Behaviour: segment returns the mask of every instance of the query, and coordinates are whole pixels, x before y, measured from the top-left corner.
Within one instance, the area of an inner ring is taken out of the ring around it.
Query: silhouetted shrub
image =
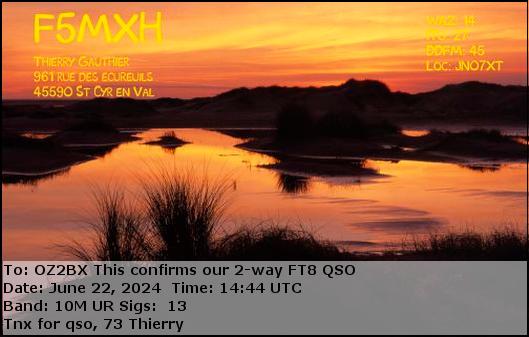
[[[314,133],[314,119],[310,111],[305,106],[294,103],[290,103],[281,108],[276,119],[276,124],[278,137],[282,139],[297,139],[304,138]]]
[[[326,114],[318,121],[318,130],[321,135],[330,137],[347,138],[363,138],[367,137],[369,133],[368,126],[365,122],[353,113],[343,110],[333,111]]]
[[[369,122],[361,118],[351,111],[344,109],[331,111],[318,118],[314,118],[307,108],[301,105],[295,104],[289,104],[281,109],[277,116],[276,124],[278,137],[283,140],[302,140],[309,136],[360,139],[365,139],[372,137],[391,135],[400,133],[401,129],[397,126],[387,121]]]
[[[369,122],[357,116],[354,112],[343,109],[342,110],[332,111],[322,116],[317,123],[317,129],[320,134],[327,137],[348,138],[363,139],[371,137],[395,134],[399,133],[402,130],[397,126],[387,121]]]

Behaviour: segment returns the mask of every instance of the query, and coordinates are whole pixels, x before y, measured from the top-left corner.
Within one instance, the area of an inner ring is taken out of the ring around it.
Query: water
[[[142,140],[121,145],[101,158],[84,163],[32,183],[2,184],[3,258],[10,259],[40,260],[45,259],[68,259],[56,246],[74,239],[82,243],[89,240],[83,221],[92,218],[93,208],[90,191],[93,186],[117,185],[126,187],[130,195],[138,195],[141,177],[158,165],[187,169],[203,170],[206,166],[209,175],[228,178],[231,187],[228,193],[230,204],[223,227],[227,232],[241,225],[254,226],[267,220],[313,231],[318,237],[335,241],[342,245],[354,250],[380,250],[418,234],[439,230],[472,228],[485,231],[507,225],[525,228],[526,201],[525,197],[526,165],[521,163],[504,164],[497,167],[471,168],[451,164],[410,161],[391,162],[369,160],[365,165],[378,170],[383,176],[374,178],[358,177],[346,177],[334,178],[284,175],[258,165],[274,163],[276,159],[264,154],[253,153],[235,147],[241,140],[211,131],[196,129],[174,129],[178,137],[193,143],[171,150],[140,144],[146,141],[155,139],[167,130],[156,129],[141,133]]]

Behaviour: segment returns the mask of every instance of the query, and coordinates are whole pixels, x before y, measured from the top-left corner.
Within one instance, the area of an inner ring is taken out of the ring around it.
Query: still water
[[[91,190],[95,186],[125,186],[130,195],[138,195],[142,177],[152,171],[154,166],[174,167],[180,169],[206,171],[210,176],[228,179],[231,187],[227,196],[230,202],[223,225],[224,230],[229,231],[239,226],[255,226],[266,220],[312,231],[320,238],[335,241],[351,250],[379,250],[399,244],[405,239],[433,231],[471,229],[487,231],[498,227],[509,226],[525,228],[526,210],[526,165],[522,163],[503,164],[494,168],[469,168],[453,164],[410,161],[393,162],[368,160],[366,165],[379,171],[381,177],[325,177],[285,175],[259,166],[277,161],[268,155],[249,152],[235,147],[241,140],[217,132],[198,129],[174,129],[177,136],[191,143],[172,150],[141,143],[155,139],[168,130],[155,129],[139,133],[141,140],[121,145],[100,158],[74,166],[65,172],[27,184],[2,184],[2,251],[4,260],[23,260],[68,259],[57,246],[73,240],[89,242],[85,221],[93,218],[93,206]]]

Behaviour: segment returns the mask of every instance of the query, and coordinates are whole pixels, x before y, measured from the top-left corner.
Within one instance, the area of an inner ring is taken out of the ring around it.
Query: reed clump
[[[431,233],[405,242],[401,251],[387,251],[382,254],[370,254],[345,251],[333,243],[319,239],[301,226],[297,229],[272,223],[265,223],[255,226],[244,227],[231,233],[221,233],[223,218],[228,205],[227,193],[231,185],[229,179],[210,179],[191,170],[179,174],[170,170],[158,170],[142,180],[142,192],[135,202],[131,202],[124,190],[117,188],[95,189],[94,194],[96,217],[90,224],[92,244],[75,242],[65,247],[70,255],[82,260],[113,261],[143,261],[154,260],[163,261],[186,260],[421,260],[527,260],[527,234],[508,227],[485,233],[469,230],[457,232]]]

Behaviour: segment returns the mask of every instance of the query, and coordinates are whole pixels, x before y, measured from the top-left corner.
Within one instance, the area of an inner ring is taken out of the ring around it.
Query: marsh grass
[[[482,233],[471,230],[467,230],[459,232],[431,233],[421,238],[413,238],[411,241],[404,244],[406,254],[414,254],[428,259],[465,260],[514,260],[527,259],[528,253],[528,248],[527,235],[521,231],[508,227],[500,229],[496,229],[490,232]]]
[[[93,239],[93,244],[89,246],[75,241],[71,244],[63,247],[69,254],[81,260],[114,261],[150,260],[154,257],[153,252],[155,251],[149,229],[145,226],[142,215],[133,204],[126,200],[125,192],[119,189],[107,187],[94,189],[92,194],[96,210],[96,218],[88,223],[88,228]]]
[[[350,255],[340,251],[336,246],[329,242],[317,239],[313,234],[305,230],[301,227],[297,230],[275,224],[264,224],[253,228],[242,228],[233,233],[220,238],[215,244],[215,254],[216,258],[225,260],[318,260],[343,259]]]
[[[70,255],[82,260],[114,261],[177,260],[229,260],[340,259],[344,257],[338,248],[330,243],[316,239],[313,234],[300,228],[296,230],[275,224],[247,227],[228,234],[220,233],[223,216],[227,206],[227,192],[231,185],[230,179],[221,178],[213,179],[191,170],[179,173],[169,169],[155,169],[142,180],[142,192],[137,205],[127,201],[126,193],[118,188],[96,188],[93,193],[97,217],[89,225],[93,242],[90,246],[76,241],[64,247]]]
[[[206,174],[191,170],[180,172],[168,169],[156,169],[142,179],[142,192],[135,202],[131,202],[124,190],[117,188],[94,189],[94,200],[96,208],[96,217],[90,224],[92,244],[75,242],[64,247],[69,255],[81,260],[94,261],[140,261],[157,260],[162,261],[185,260],[477,260],[527,260],[527,234],[509,227],[485,233],[470,230],[455,232],[432,233],[406,241],[400,251],[388,251],[381,255],[350,252],[342,250],[334,243],[319,239],[300,225],[298,229],[273,223],[262,223],[258,226],[244,227],[231,233],[221,233],[223,217],[229,202],[226,194],[231,185],[226,177],[209,178]]]
[[[173,140],[177,140],[182,141],[177,137],[175,132],[171,130],[172,131],[168,131],[164,132],[160,138],[160,140],[167,141]]]
[[[145,211],[148,224],[157,237],[160,247],[156,255],[158,259],[165,260],[196,259],[206,259],[210,257],[213,238],[215,233],[219,228],[227,204],[226,193],[230,186],[229,179],[212,179],[200,174],[195,173],[190,170],[180,173],[165,169],[158,169],[151,174],[143,184],[143,199],[145,203]]]

